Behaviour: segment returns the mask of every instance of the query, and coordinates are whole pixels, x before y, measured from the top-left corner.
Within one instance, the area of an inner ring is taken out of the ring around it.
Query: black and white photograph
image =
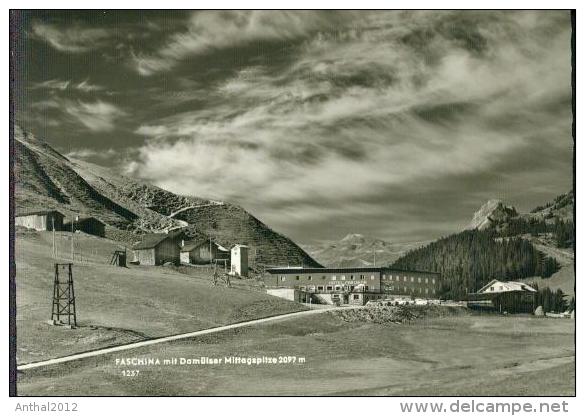
[[[427,399],[483,397],[483,413],[503,401],[489,397],[533,398],[531,414],[566,413],[564,397],[576,397],[575,67],[576,17],[575,10],[263,10],[232,10],[119,10],[27,9],[10,11],[10,395],[23,398],[106,396],[142,397],[149,396],[368,396],[401,397],[402,413],[441,413],[453,410],[417,407]]]

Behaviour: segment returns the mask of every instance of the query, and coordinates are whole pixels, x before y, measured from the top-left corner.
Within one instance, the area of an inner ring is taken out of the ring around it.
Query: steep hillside
[[[541,218],[546,220],[552,222],[556,219],[563,221],[573,221],[574,215],[574,193],[572,190],[557,197],[552,201],[542,206],[535,207],[529,214],[525,214],[529,217],[539,219]]]
[[[426,269],[441,272],[445,281],[444,293],[449,297],[460,297],[468,291],[473,292],[493,278],[504,280],[522,280],[526,282],[536,281],[540,287],[549,287],[554,290],[559,289],[571,296],[574,292],[574,257],[572,248],[574,227],[572,222],[573,192],[559,196],[553,201],[528,213],[518,213],[514,207],[507,206],[499,200],[490,200],[475,213],[467,230],[438,240],[424,247],[411,251],[394,262],[395,267],[418,269]]]
[[[94,216],[106,224],[106,235],[110,238],[131,243],[140,239],[140,234],[147,232],[162,232],[187,226],[200,232],[208,233],[223,245],[228,246],[235,243],[248,243],[251,247],[251,263],[257,262],[276,265],[301,265],[316,266],[320,265],[291,240],[275,232],[240,207],[222,202],[174,194],[142,181],[122,176],[111,170],[86,162],[65,157],[41,140],[16,128],[15,135],[15,198],[17,212],[42,209],[57,209],[67,216],[78,214]]]
[[[222,245],[228,247],[235,243],[243,243],[248,245],[257,262],[267,265],[283,265],[315,267],[321,266],[314,259],[289,239],[271,229],[241,208],[231,204],[214,202],[182,210],[172,217],[196,226],[197,230],[211,236]]]
[[[327,241],[302,247],[314,258],[323,264],[329,267],[354,267],[380,265],[385,265],[393,262],[410,250],[415,249],[430,242],[430,241],[396,243],[392,243],[359,234],[349,234],[338,241]]]
[[[412,251],[394,262],[394,267],[411,270],[427,270],[440,272],[442,276],[442,292],[446,297],[458,299],[463,298],[467,293],[471,293],[476,291],[493,279],[504,280],[516,280],[534,276],[549,277],[559,269],[559,265],[554,258],[548,257],[538,250],[528,241],[522,238],[497,238],[497,234],[490,230],[467,230],[460,233],[442,238],[424,247]]]
[[[108,224],[118,228],[127,228],[138,218],[136,214],[113,201],[99,192],[73,170],[69,160],[47,146],[39,146],[37,140],[17,129],[15,135],[15,195],[17,212],[31,209],[64,208],[65,214],[74,212],[78,212],[95,216]]]

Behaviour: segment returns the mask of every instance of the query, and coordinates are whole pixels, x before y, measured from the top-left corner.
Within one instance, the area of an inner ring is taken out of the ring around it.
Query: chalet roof
[[[64,214],[57,210],[29,210],[31,211],[21,210],[23,211],[19,211],[14,215],[17,217],[23,216],[38,215],[47,215],[53,213],[58,214],[64,217]]]
[[[169,233],[155,233],[147,234],[143,235],[142,240],[134,245],[133,249],[137,250],[146,249],[150,249],[154,248],[164,241],[170,238],[176,238],[180,236],[182,232],[173,232]]]
[[[479,294],[493,293],[516,292],[538,292],[534,288],[527,284],[522,282],[516,282],[510,281],[506,282],[502,282],[496,279],[493,279],[487,284],[476,292]],[[494,286],[494,291],[489,289]]]
[[[93,221],[98,222],[104,225],[106,224],[102,221],[92,216],[80,216],[82,215],[78,216],[79,219],[75,221],[77,223],[89,221]]]

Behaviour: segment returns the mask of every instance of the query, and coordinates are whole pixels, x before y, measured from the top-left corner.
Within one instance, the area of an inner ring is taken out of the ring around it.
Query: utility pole
[[[74,234],[74,219],[72,216],[71,225],[71,258],[72,264],[74,261],[74,240],[73,242]]]
[[[79,216],[78,215],[74,218],[72,218],[71,227],[71,258],[72,264],[74,261],[74,223],[78,221],[79,220]]]
[[[56,256],[55,239],[55,223],[53,215],[51,218],[52,220],[52,251],[53,257],[55,260]]]

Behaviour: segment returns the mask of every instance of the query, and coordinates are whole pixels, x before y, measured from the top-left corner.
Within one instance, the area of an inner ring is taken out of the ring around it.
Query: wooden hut
[[[54,230],[58,231],[63,229],[63,223],[64,215],[60,212],[56,210],[39,210],[37,211],[27,211],[19,212],[15,217],[15,225],[37,230],[40,231],[50,231]]]
[[[142,265],[161,265],[168,262],[175,264],[179,264],[180,258],[180,247],[181,239],[184,238],[182,233],[157,233],[153,234],[145,234],[140,242],[133,246],[134,257],[134,261]]]

